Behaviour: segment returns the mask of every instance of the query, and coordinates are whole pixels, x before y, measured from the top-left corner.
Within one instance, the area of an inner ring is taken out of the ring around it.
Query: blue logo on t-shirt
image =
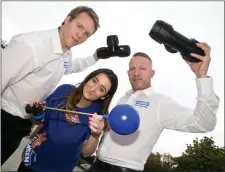
[[[68,62],[65,61],[64,64],[64,68],[68,68]]]
[[[147,108],[149,106],[149,102],[141,101],[137,100],[135,104],[135,106],[138,106]]]

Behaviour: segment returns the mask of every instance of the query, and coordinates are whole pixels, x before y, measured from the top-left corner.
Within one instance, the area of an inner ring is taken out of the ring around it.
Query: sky
[[[195,76],[186,63],[184,62],[179,53],[173,54],[167,52],[162,44],[159,44],[149,37],[149,33],[156,20],[162,20],[172,25],[174,29],[188,38],[193,38],[201,42],[207,42],[211,47],[211,63],[208,71],[208,75],[213,77],[215,93],[220,97],[220,106],[217,115],[217,123],[216,127],[212,132],[200,134],[186,133],[168,130],[164,130],[152,152],[169,153],[174,156],[179,156],[186,150],[186,144],[191,144],[194,138],[212,137],[216,145],[220,146],[224,146],[224,2],[204,2],[188,1],[190,2],[162,1],[157,2],[145,1],[140,2],[134,1],[114,2],[110,1],[106,2],[90,1],[62,2],[58,1],[40,2],[30,2],[26,1],[22,2],[4,1],[2,4],[2,39],[9,42],[13,35],[27,32],[50,29],[58,27],[73,8],[80,5],[85,5],[93,8],[99,16],[100,20],[100,29],[84,43],[73,48],[73,58],[91,56],[97,48],[106,47],[106,39],[108,35],[118,35],[120,45],[129,45],[131,49],[131,55],[137,52],[144,52],[148,54],[153,61],[153,68],[156,72],[152,82],[154,89],[158,92],[166,95],[183,105],[190,107],[194,107],[197,94]],[[131,87],[128,78],[127,73],[130,57],[123,58],[115,57],[104,60],[100,60],[93,66],[82,72],[63,77],[58,85],[65,84],[76,84],[83,80],[83,77],[87,75],[92,71],[99,68],[107,68],[111,69],[118,75],[119,81],[119,86],[115,96],[111,104],[110,109],[114,107],[119,98],[123,96]]]

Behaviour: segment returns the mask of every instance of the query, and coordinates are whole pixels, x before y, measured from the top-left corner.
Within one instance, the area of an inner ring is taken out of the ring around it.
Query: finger
[[[101,115],[97,115],[97,113],[95,113],[92,115],[92,119],[103,120],[103,116]]]
[[[105,122],[103,121],[101,121],[97,123],[90,121],[89,125],[90,123],[90,126],[92,126],[96,129],[100,131],[104,131],[103,130],[105,126]]]
[[[46,101],[43,101],[41,102],[43,106],[46,106]]]
[[[202,44],[208,48],[206,49],[210,50],[208,51],[211,52],[211,47],[205,42],[199,42]]]
[[[197,54],[191,53],[190,55],[202,61],[204,61],[205,60],[203,56]]]
[[[98,119],[93,117],[89,117],[89,122],[92,123],[99,125],[105,122],[104,121],[103,119],[98,120],[100,119]]]
[[[99,125],[97,123],[90,121],[89,122],[89,126],[91,126],[96,129],[99,129]]]
[[[203,50],[206,55],[209,54],[209,50],[210,51],[208,47],[203,44],[199,43],[196,44],[196,45]]]
[[[31,100],[29,104],[31,108],[32,107],[33,107],[34,102],[32,101]]]
[[[100,131],[92,126],[89,126],[90,130],[95,133],[100,133]]]

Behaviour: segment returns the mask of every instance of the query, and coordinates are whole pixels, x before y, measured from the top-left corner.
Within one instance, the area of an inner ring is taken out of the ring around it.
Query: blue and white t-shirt
[[[89,122],[87,115],[83,115],[77,114],[73,116],[72,122],[68,122],[65,116],[65,112],[56,111],[52,110],[45,110],[44,124],[43,133],[36,136],[29,142],[24,151],[23,158],[23,162],[30,168],[38,172],[72,172],[74,168],[77,164],[79,160],[82,148],[84,141],[88,139],[90,135]],[[61,104],[65,103],[66,98],[71,92],[75,87],[72,85],[65,84],[57,88],[53,94],[46,99],[46,106],[53,107],[57,107]],[[92,113],[92,114],[96,112],[100,115],[100,108],[99,103],[93,102],[89,107],[81,108],[75,107],[75,110],[81,112]]]

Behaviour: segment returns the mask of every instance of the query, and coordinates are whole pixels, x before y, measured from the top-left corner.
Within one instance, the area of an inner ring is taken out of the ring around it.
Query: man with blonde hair
[[[37,99],[41,101],[53,92],[60,79],[65,75],[81,71],[94,64],[95,64],[98,58],[95,52],[93,56],[85,58],[76,58],[72,61],[72,53],[71,48],[84,42],[94,34],[99,27],[99,18],[93,9],[86,6],[79,6],[72,10],[65,19],[60,27],[49,30],[25,33],[20,34],[13,37],[7,47],[2,50],[2,87],[1,94],[2,98],[1,121],[2,138],[1,147],[1,164],[3,164],[13,153],[18,147],[23,137],[27,135],[31,128],[30,115],[25,113],[24,107],[24,103]]]

